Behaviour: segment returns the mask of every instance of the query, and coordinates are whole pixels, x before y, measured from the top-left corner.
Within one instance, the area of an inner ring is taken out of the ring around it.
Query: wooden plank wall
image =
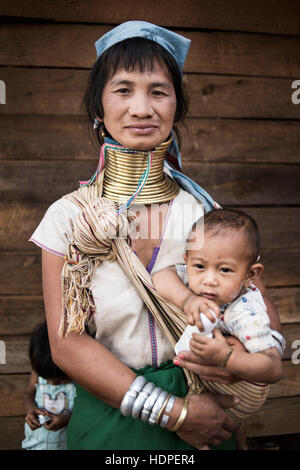
[[[6,104],[0,104],[0,156],[1,162],[0,185],[0,338],[6,345],[6,364],[0,364],[0,449],[19,449],[23,435],[24,416],[22,394],[30,369],[27,352],[29,335],[34,325],[44,317],[41,284],[40,250],[26,242],[49,204],[76,187],[78,179],[87,179],[95,170],[99,151],[88,135],[86,123],[81,113],[80,104],[90,67],[95,59],[94,42],[113,25],[131,19],[142,19],[168,27],[193,39],[185,70],[184,78],[189,91],[191,105],[184,132],[183,159],[185,172],[192,176],[224,206],[239,207],[248,211],[259,223],[263,239],[262,259],[265,265],[264,279],[279,311],[287,344],[284,360],[284,379],[272,387],[271,397],[261,411],[249,421],[248,436],[261,436],[300,433],[300,366],[291,361],[291,353],[300,356],[293,347],[295,340],[300,340],[300,249],[299,226],[300,217],[299,164],[300,134],[299,130],[300,106],[292,103],[292,82],[300,78],[300,5],[299,1],[219,0],[209,2],[198,0],[149,0],[146,4],[134,0],[42,2],[16,0],[12,2],[2,0],[0,6],[0,79],[6,83]]]

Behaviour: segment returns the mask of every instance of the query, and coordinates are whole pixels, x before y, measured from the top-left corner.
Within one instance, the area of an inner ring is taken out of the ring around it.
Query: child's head
[[[55,365],[52,359],[50,347],[46,322],[36,325],[32,333],[30,340],[29,351],[29,355],[33,370],[40,376],[45,379],[56,380],[61,380],[63,381],[67,379],[67,375],[60,369]]]
[[[241,211],[223,209],[212,211],[206,214],[193,225],[188,238],[188,248],[184,257],[187,265],[187,271],[189,286],[194,292],[216,302],[220,306],[232,301],[239,295],[243,287],[247,287],[263,270],[263,265],[257,262],[259,258],[260,240],[257,224],[251,217]],[[197,232],[203,229],[204,224],[204,241],[201,236],[197,236]]]

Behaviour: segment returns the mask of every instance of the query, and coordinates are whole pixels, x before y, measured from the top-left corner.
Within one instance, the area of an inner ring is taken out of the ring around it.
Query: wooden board
[[[244,163],[248,162],[271,163],[300,163],[300,123],[296,121],[285,121],[217,119],[187,118],[184,124],[179,126],[182,134],[182,155],[183,163],[208,161],[213,162],[227,162]],[[0,114],[0,125],[1,131],[6,138],[0,140],[0,159],[5,160],[72,160],[98,159],[99,153],[99,146],[92,131],[89,134],[86,119],[80,116],[56,115]]]
[[[247,436],[252,437],[291,434],[295,434],[300,432],[300,414],[299,397],[288,397],[284,398],[270,399],[266,402],[261,411],[252,417],[247,422]],[[20,449],[22,440],[24,439],[24,415],[19,416],[4,416],[0,417],[0,450]],[[21,411],[21,403],[19,407]]]
[[[5,345],[5,353],[6,364],[0,364],[0,375],[5,374],[14,374],[31,373],[31,366],[29,358],[29,345],[30,335],[20,335],[18,336],[1,336],[1,341],[4,341]],[[32,330],[35,325],[35,322],[32,326]]]
[[[295,37],[259,34],[242,34],[234,32],[214,31],[207,32],[199,31],[176,31],[192,41],[184,67],[185,73],[235,74],[239,75],[298,78],[300,74],[300,63],[298,59],[300,46],[300,37]],[[61,24],[19,23],[8,23],[3,25],[0,31],[0,42],[6,45],[0,52],[0,64],[4,65],[37,67],[90,68],[96,59],[95,41],[112,28],[107,25]],[[71,49],[68,44],[72,44]]]
[[[0,276],[2,280],[0,287],[0,295],[25,295],[29,292],[33,295],[41,295],[41,272],[40,249],[36,248],[34,252],[21,253],[9,252],[11,253],[3,252],[0,258]],[[267,287],[295,286],[299,283],[300,271],[300,265],[299,261],[300,253],[299,249],[286,249],[280,250],[262,250],[262,261],[265,266],[265,270],[262,276],[263,281]]]
[[[32,330],[34,325],[44,320],[44,305],[42,295],[32,295],[30,291],[25,295],[0,295],[0,340],[2,336],[29,335]],[[281,322],[287,324],[300,323],[300,287],[294,287],[288,288],[285,287],[281,288],[273,288],[267,289],[279,314]]]
[[[255,219],[259,227],[261,239],[261,247],[269,249],[274,248],[282,249],[283,247],[294,248],[300,248],[299,227],[297,223],[300,219],[300,207],[245,207],[235,206],[233,209],[243,210]],[[6,204],[0,204],[0,251],[32,251],[33,245],[28,241],[33,232],[42,219],[48,207],[48,204],[22,204],[8,203]]]
[[[34,251],[25,253],[7,252],[2,253],[0,259],[0,276],[2,280],[0,287],[0,295],[25,295],[29,292],[33,295],[41,295],[41,261],[40,248],[36,247]],[[263,281],[267,287],[297,286],[299,282],[300,272],[300,265],[299,261],[300,253],[300,249],[291,249],[287,248],[280,250],[263,250],[261,254],[265,270],[262,276]]]
[[[0,374],[0,417],[17,416],[22,416],[24,413],[24,403],[23,398],[27,385],[29,381],[29,374],[14,375],[10,375]]]
[[[266,402],[263,407],[262,410],[252,417],[247,420],[247,436],[251,437],[279,435],[300,433],[300,402],[299,397],[271,399]]]
[[[269,400],[264,406],[263,410],[255,416],[249,419],[247,426],[247,437],[253,437],[290,434],[295,434],[300,432],[299,424],[300,422],[300,416],[299,397],[288,397],[290,398],[273,399]],[[21,443],[24,438],[24,416],[12,416],[8,417],[0,417],[0,450],[17,450],[21,449]]]
[[[291,96],[294,91],[291,86],[292,82],[290,79],[276,78],[260,78],[237,76],[202,75],[190,74],[184,76],[190,100],[189,116],[196,117],[243,118],[300,119],[300,107],[292,103]],[[3,67],[0,70],[1,79],[6,83],[6,104],[0,107],[0,113],[19,114],[60,114],[81,115],[80,107],[89,74],[86,70]]]
[[[28,240],[44,215],[47,208],[46,206],[34,205],[32,207],[25,205],[8,204],[0,206],[0,251],[7,251],[32,251],[33,245]]]
[[[265,267],[264,271],[261,277],[266,286],[272,287],[275,286],[295,286],[299,285],[300,271],[300,249],[283,249],[280,254],[279,249],[266,249],[261,251],[261,260]]]
[[[270,399],[266,402],[261,411],[247,420],[247,437],[267,436],[287,434],[295,434],[300,432],[300,415],[299,397],[293,397]],[[24,412],[19,416],[0,416],[0,450],[21,449],[21,443],[24,437]],[[19,384],[13,383],[11,378],[9,387],[16,401],[16,411],[22,412],[21,398],[16,389],[16,385],[21,386],[25,385],[27,376],[23,376],[21,380],[19,380]],[[10,401],[8,400],[6,405],[10,406]],[[3,401],[6,399],[4,395]]]
[[[0,295],[26,295],[29,291],[31,295],[42,295],[42,289],[41,256],[40,249],[36,248],[35,253],[22,254],[10,253],[2,253],[0,259],[0,273],[2,281],[2,290],[0,287]]]
[[[300,198],[299,186],[300,166],[292,164],[288,165],[246,164],[242,165],[235,163],[209,163],[187,162],[183,168],[184,172],[202,186],[218,202],[224,206],[263,206],[267,205],[274,206],[295,205],[299,204]],[[41,162],[31,161],[5,162],[1,163],[0,186],[0,199],[2,203],[35,204],[51,203],[63,195],[78,188],[78,180],[88,180],[95,172],[98,160],[83,162],[79,161],[69,162],[60,161],[56,162],[51,161]]]
[[[3,160],[38,160],[42,161],[57,160],[78,160],[95,159],[95,165],[99,157],[100,148],[93,134],[89,134],[87,120],[81,116],[69,115],[52,115],[0,114],[0,127],[6,138],[0,140],[0,158]]]
[[[300,119],[300,114],[299,106],[292,103],[291,96],[293,91],[291,87],[291,80],[286,79],[266,78],[257,78],[238,76],[197,75],[191,74],[184,77],[187,86],[190,102],[189,116],[200,117],[246,118],[267,118],[269,119],[280,118]]]
[[[280,287],[282,288],[273,288],[267,289],[279,313],[281,322],[284,323],[295,323],[300,322],[300,287],[296,287],[292,288]]]
[[[20,416],[16,417],[0,417],[0,450],[21,450],[21,444],[24,437],[24,430],[25,416]]]
[[[282,333],[285,339],[286,343],[286,347],[283,358],[286,360],[292,358],[297,361],[300,357],[300,349],[299,345],[300,337],[300,323],[289,323],[282,325]],[[299,369],[299,364],[295,366]]]
[[[43,297],[41,296],[35,296],[28,292],[28,295],[16,296],[17,295],[5,296],[0,296],[0,339],[4,336],[27,335],[31,334],[34,326],[38,323],[44,321],[45,317]]]
[[[185,164],[183,168],[185,173],[192,178],[199,184],[218,202],[223,206],[233,205],[242,206],[250,206],[255,205],[259,206],[270,205],[270,206],[295,205],[299,204],[300,197],[297,172],[299,171],[299,165],[283,165],[245,164],[243,165],[231,163],[226,164],[220,163],[192,163],[190,162]]]
[[[258,225],[261,239],[261,247],[264,249],[288,247],[292,248],[300,247],[299,229],[300,219],[300,207],[246,207],[236,206],[232,208],[241,210],[253,217]]]
[[[0,374],[0,417],[9,416],[21,416],[24,412],[23,395],[29,380],[29,373],[27,374],[12,375],[4,374]],[[284,371],[284,375],[280,382],[271,385],[271,388],[269,398],[274,398],[300,396],[300,367],[294,365],[289,361],[283,361]]]
[[[254,0],[250,2],[238,0],[229,0],[225,2],[221,0],[216,0],[212,3],[201,0],[167,0],[163,2],[156,0],[149,0],[146,8],[144,3],[133,0],[129,0],[125,3],[121,0],[111,0],[110,2],[90,0],[88,9],[84,0],[79,0],[75,2],[67,2],[63,4],[47,0],[38,3],[32,0],[28,1],[16,0],[12,3],[8,0],[2,0],[0,8],[0,15],[11,17],[35,18],[67,22],[114,24],[134,19],[148,21],[162,26],[228,30],[233,31],[249,31],[280,34],[300,34],[299,18],[300,14],[299,3],[294,1],[288,3],[283,0],[267,0],[262,3],[258,0]]]
[[[299,146],[300,148],[300,123],[296,121],[273,120],[211,119],[192,118],[186,120],[185,125],[179,126],[181,130],[183,143],[182,154],[183,162],[192,161],[239,162],[244,163],[248,162],[289,163],[299,163],[300,159]]]
[[[1,335],[1,340],[4,341],[6,350],[6,364],[1,364],[0,374],[16,374],[29,373],[31,369],[28,353],[29,341],[30,335],[21,335],[15,336],[11,334],[10,336]],[[293,354],[295,359],[300,358],[300,351],[298,355],[299,346],[296,348],[291,348],[295,340],[300,340],[300,326],[299,322],[294,324],[284,324],[282,328],[282,333],[286,339],[287,347],[284,356],[284,360],[290,360]],[[34,321],[31,326],[31,331],[37,323]],[[299,365],[295,365],[295,370],[299,370]],[[293,385],[293,391],[297,386],[298,385]],[[289,384],[291,380],[289,377]]]
[[[277,383],[271,385],[270,393],[269,397],[272,398],[286,397],[295,396],[300,396],[300,368],[299,364],[294,364],[289,360],[285,360],[283,363],[283,378]],[[300,404],[300,398],[299,400],[299,406]],[[300,350],[300,344],[299,347]]]

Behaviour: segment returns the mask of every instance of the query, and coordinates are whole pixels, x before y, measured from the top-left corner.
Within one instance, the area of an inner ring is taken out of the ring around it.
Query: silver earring
[[[96,118],[94,119],[93,130],[95,130],[99,127],[100,123],[98,119]]]

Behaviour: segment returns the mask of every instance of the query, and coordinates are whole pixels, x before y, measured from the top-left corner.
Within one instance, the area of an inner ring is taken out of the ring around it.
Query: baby
[[[225,367],[232,374],[247,382],[260,382],[267,384],[278,381],[282,374],[281,358],[276,346],[276,341],[272,336],[265,304],[259,290],[252,284],[263,270],[263,266],[259,261],[259,234],[257,226],[253,219],[241,211],[223,209],[211,211],[194,224],[188,237],[184,260],[186,264],[164,269],[153,275],[153,283],[156,289],[162,296],[182,309],[186,315],[188,327],[174,349],[178,355],[182,349],[189,349],[199,357],[199,363]],[[243,345],[246,350],[232,350],[222,333],[236,337]],[[247,404],[237,417],[243,419],[253,412]],[[190,334],[191,329],[198,332],[204,332],[204,326],[212,326],[213,334]],[[267,395],[261,396],[261,406]],[[201,235],[204,223],[204,241]]]

